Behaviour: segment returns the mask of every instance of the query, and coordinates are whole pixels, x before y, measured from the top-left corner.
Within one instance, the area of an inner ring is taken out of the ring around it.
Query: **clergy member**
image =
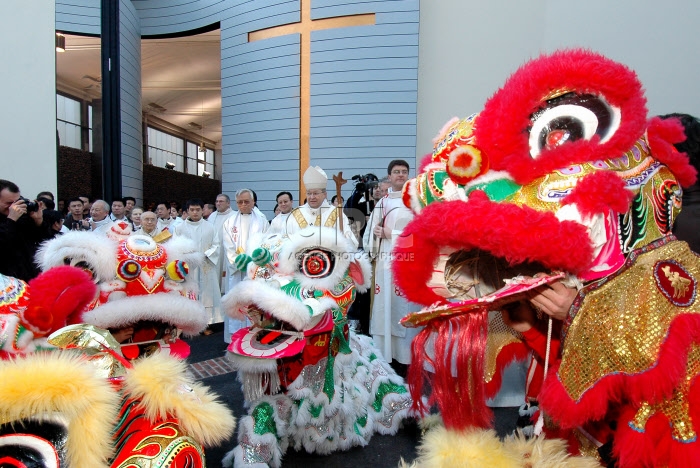
[[[221,252],[224,252],[222,231],[224,222],[234,214],[234,212],[231,208],[231,201],[229,196],[223,193],[216,196],[215,203],[216,211],[211,214],[207,220],[210,223],[212,223],[219,239]],[[221,277],[220,286],[222,291],[226,291],[228,282],[226,276],[226,256],[223,254],[219,256],[219,263],[217,266],[220,279]]]
[[[357,248],[358,242],[351,230],[350,224],[346,216],[342,213],[342,209],[331,206],[326,199],[327,193],[326,189],[328,178],[324,170],[317,166],[310,166],[303,175],[303,181],[307,194],[307,203],[293,210],[285,222],[283,233],[291,234],[310,226],[321,226],[339,229],[339,219],[342,215],[343,223],[343,234]]]
[[[413,217],[412,212],[402,202],[402,188],[408,179],[409,165],[405,160],[392,160],[388,167],[388,175],[391,186],[387,195],[377,202],[371,214],[363,239],[364,247],[376,264],[374,294],[372,305],[370,323],[370,332],[377,347],[383,351],[385,359],[392,364],[400,375],[405,376],[407,366],[411,361],[411,341],[420,328],[407,328],[400,325],[400,321],[406,314],[419,310],[418,306],[407,301],[393,284],[391,273],[392,248],[404,228]]]
[[[113,222],[109,216],[110,205],[105,200],[96,200],[92,205],[90,211],[91,218],[89,222],[92,232],[104,235],[109,231],[114,222]]]
[[[283,233],[287,222],[287,220],[293,209],[293,197],[291,193],[287,191],[283,191],[278,194],[276,198],[277,205],[280,212],[272,219],[270,229],[271,231]]]
[[[156,208],[156,214],[158,218],[158,227],[159,231],[166,231],[171,229],[171,224],[172,220],[170,216],[170,205],[166,202],[162,201],[157,203]]]
[[[235,265],[235,259],[237,255],[246,251],[247,242],[250,237],[258,233],[265,233],[269,228],[269,223],[259,216],[253,213],[254,201],[252,190],[244,188],[237,191],[235,197],[238,210],[224,222],[222,230],[223,244],[225,252],[228,283],[227,291],[244,278],[245,272],[238,271]],[[230,343],[232,334],[247,325],[247,321],[228,318],[225,321],[224,338],[226,342]]]
[[[205,308],[208,314],[209,324],[223,322],[223,317],[220,304],[221,295],[219,286],[218,263],[219,265],[220,247],[219,237],[212,224],[203,219],[203,209],[204,203],[198,199],[191,199],[186,202],[187,219],[175,227],[174,238],[185,237],[192,240],[196,246],[198,251],[204,254],[205,258],[203,265],[190,273],[196,280],[199,287],[198,300]],[[203,334],[211,334],[211,329],[207,328]]]
[[[157,243],[163,243],[167,241],[173,236],[168,230],[161,231],[158,225],[158,219],[156,214],[151,211],[145,211],[141,216],[141,227],[132,234],[137,235],[146,235],[152,238]]]

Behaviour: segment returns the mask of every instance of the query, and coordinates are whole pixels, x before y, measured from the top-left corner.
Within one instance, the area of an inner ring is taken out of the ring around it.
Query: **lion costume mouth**
[[[248,317],[252,323],[251,327],[242,329],[233,334],[229,351],[242,356],[263,359],[275,359],[297,355],[303,351],[308,336],[330,331],[333,327],[332,308],[337,307],[337,302],[327,297],[315,298],[311,297],[301,301],[292,298],[278,288],[271,286],[265,281],[248,281],[237,284],[225,299],[223,304],[226,309],[236,311],[236,318]]]
[[[566,274],[562,272],[545,273],[545,268],[539,263],[526,263],[511,265],[501,258],[494,257],[490,253],[475,249],[470,251],[441,248],[429,286],[440,294],[445,293],[445,300],[441,303],[436,303],[416,313],[409,314],[401,320],[402,325],[409,327],[416,327],[424,325],[431,320],[485,309],[492,310],[498,309],[510,303],[522,300],[528,291],[565,278]],[[443,272],[442,279],[439,272]]]
[[[563,272],[575,275],[586,270],[593,260],[593,250],[587,226],[574,221],[560,221],[552,212],[539,212],[528,207],[490,201],[483,192],[474,191],[467,201],[454,201],[432,204],[426,207],[417,218],[408,225],[396,245],[394,267],[396,281],[409,300],[424,305],[445,304],[451,301],[462,301],[489,294],[505,285],[503,281],[518,276],[532,276],[538,272],[554,276],[551,272]],[[465,274],[465,268],[482,261],[484,267],[477,267],[480,288],[488,286],[485,291],[475,291],[474,274]],[[485,271],[497,266],[487,277]]]

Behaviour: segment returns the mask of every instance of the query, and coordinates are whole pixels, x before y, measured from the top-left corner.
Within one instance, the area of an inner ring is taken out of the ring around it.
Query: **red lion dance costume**
[[[484,400],[499,390],[499,370],[513,358],[526,352],[517,334],[508,331],[495,312],[511,301],[521,300],[524,291],[560,279],[580,289],[549,349],[551,366],[537,397],[545,416],[545,431],[570,438],[572,452],[587,453],[587,445],[611,443],[614,461],[621,467],[655,466],[694,467],[700,457],[697,433],[700,428],[700,402],[695,378],[700,370],[700,307],[697,296],[700,262],[697,255],[670,233],[680,207],[681,187],[694,183],[697,173],[672,145],[685,139],[679,122],[648,119],[642,87],[633,71],[598,54],[583,50],[565,50],[537,58],[520,68],[486,104],[481,114],[449,123],[437,138],[434,153],[425,159],[418,177],[405,186],[404,201],[417,215],[403,233],[404,242],[396,246],[395,278],[409,300],[430,306],[403,321],[408,326],[427,325],[414,342],[414,365],[408,378],[417,394],[426,375],[432,380],[433,395],[449,431],[489,427],[491,417]],[[539,361],[545,360],[545,346],[532,348]],[[540,344],[546,343],[546,323]]]
[[[204,446],[216,445],[232,434],[236,423],[229,409],[210,390],[188,376],[186,364],[173,356],[186,354],[190,348],[177,339],[177,329],[193,335],[207,326],[204,308],[189,295],[192,281],[188,279],[188,265],[197,266],[197,254],[190,242],[173,240],[165,247],[155,244],[150,238],[136,235],[117,241],[90,233],[72,232],[43,244],[39,258],[45,272],[28,283],[0,274],[0,467],[54,468],[64,467],[89,468],[205,468]],[[133,343],[118,343],[106,328],[134,327]]]

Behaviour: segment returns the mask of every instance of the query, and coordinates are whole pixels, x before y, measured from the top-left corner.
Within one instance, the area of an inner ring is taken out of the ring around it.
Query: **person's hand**
[[[563,321],[566,317],[575,297],[578,293],[577,289],[568,287],[560,282],[556,282],[551,284],[542,286],[531,291],[528,295],[530,303],[537,309],[555,319]]]
[[[527,331],[533,326],[537,319],[534,311],[530,304],[526,302],[521,301],[519,302],[507,305],[501,312],[504,323],[516,331],[522,333]]]
[[[376,225],[373,230],[374,235],[379,238],[383,238],[390,239],[391,237],[391,232],[392,234],[391,228],[384,226],[380,225]]]
[[[133,327],[128,327],[120,329],[113,332],[112,334],[116,341],[121,344],[129,340],[133,337],[134,329]]]
[[[8,218],[14,221],[16,221],[27,212],[27,208],[26,203],[23,199],[20,198],[11,205],[9,209]]]

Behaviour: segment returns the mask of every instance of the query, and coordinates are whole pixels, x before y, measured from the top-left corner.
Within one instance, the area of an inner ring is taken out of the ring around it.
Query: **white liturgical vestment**
[[[245,252],[248,239],[254,234],[266,232],[269,228],[269,223],[261,217],[255,214],[243,214],[239,212],[235,212],[235,214],[226,220],[222,228],[223,244],[224,248],[228,282],[228,292],[237,283],[243,280],[245,273],[237,270],[235,266],[235,259],[238,254]],[[231,340],[231,335],[241,328],[248,326],[248,322],[244,320],[236,320],[226,317],[224,331],[224,339],[229,344]]]
[[[175,237],[186,237],[194,242],[198,250],[206,256],[202,266],[189,273],[196,279],[199,286],[198,299],[207,311],[210,324],[224,321],[221,309],[221,295],[219,284],[218,264],[221,251],[219,237],[213,225],[202,219],[196,222],[189,220],[182,222],[175,227]]]
[[[325,201],[317,208],[311,208],[307,203],[293,210],[287,218],[283,228],[280,232],[288,235],[299,231],[310,226],[318,226],[331,228],[335,228],[340,232],[339,220],[342,215],[343,224],[342,235],[351,241],[356,249],[358,246],[358,242],[353,233],[349,222],[346,216],[342,214],[342,210],[332,206]]]
[[[409,364],[411,360],[411,342],[421,328],[405,328],[399,322],[408,313],[420,310],[420,306],[407,301],[391,279],[392,248],[404,228],[413,217],[412,212],[403,204],[401,191],[390,193],[379,201],[372,212],[363,239],[363,244],[365,249],[376,263],[375,274],[374,295],[370,320],[370,332],[377,347],[385,354],[384,358],[390,363],[393,359],[403,364]],[[379,224],[391,228],[391,239],[379,238],[374,235],[374,227]],[[390,333],[391,337],[390,355],[386,355],[389,348],[385,341]],[[385,310],[390,298],[390,311]],[[386,331],[388,322],[390,331]],[[389,313],[390,317],[385,316]]]

